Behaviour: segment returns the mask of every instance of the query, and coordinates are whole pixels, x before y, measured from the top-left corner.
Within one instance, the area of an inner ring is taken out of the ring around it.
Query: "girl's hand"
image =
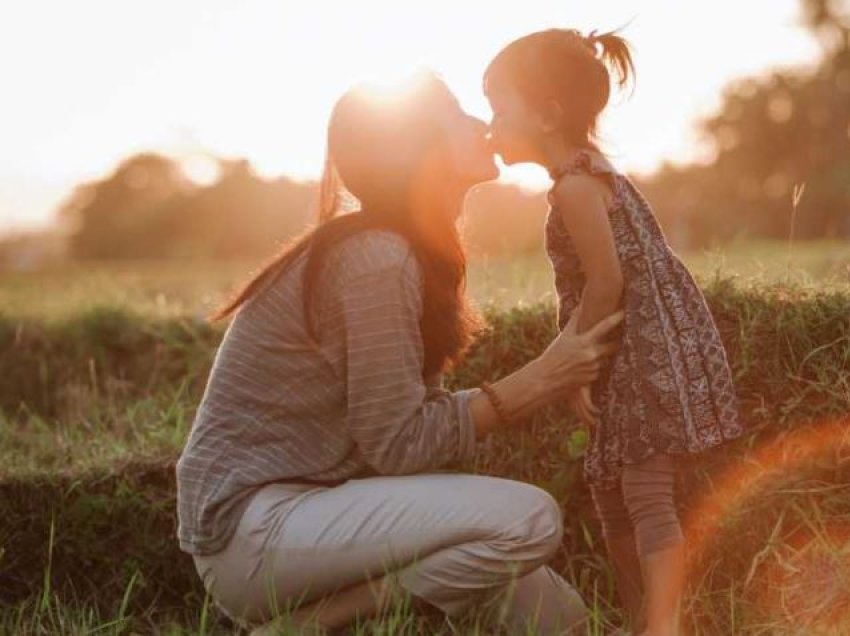
[[[593,428],[598,422],[599,410],[592,402],[590,385],[584,385],[569,396],[568,400],[572,409],[576,414],[581,422],[589,428]]]

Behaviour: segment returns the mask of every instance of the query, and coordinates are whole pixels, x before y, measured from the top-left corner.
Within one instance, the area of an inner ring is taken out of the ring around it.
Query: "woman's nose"
[[[487,133],[484,138],[487,148],[492,152],[497,152],[496,143],[492,132],[488,129]]]

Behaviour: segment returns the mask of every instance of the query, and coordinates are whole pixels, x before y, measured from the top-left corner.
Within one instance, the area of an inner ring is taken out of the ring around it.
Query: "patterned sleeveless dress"
[[[584,459],[584,476],[590,485],[603,489],[618,486],[622,464],[637,463],[656,452],[679,455],[704,451],[741,435],[736,396],[726,354],[705,299],[689,272],[670,248],[648,202],[628,178],[614,169],[607,160],[583,150],[567,165],[551,174],[554,181],[566,174],[608,175],[614,192],[608,214],[624,279],[623,306],[624,314],[618,350],[592,388],[594,402],[601,412]],[[580,300],[585,278],[575,247],[549,192],[550,208],[545,227],[545,246],[554,270],[559,303],[558,322],[562,329]]]

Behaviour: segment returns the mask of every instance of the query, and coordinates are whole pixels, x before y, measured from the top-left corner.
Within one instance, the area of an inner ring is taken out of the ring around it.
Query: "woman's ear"
[[[563,121],[563,109],[558,101],[554,99],[549,99],[544,101],[540,109],[538,118],[540,130],[545,133],[551,133],[561,128]]]

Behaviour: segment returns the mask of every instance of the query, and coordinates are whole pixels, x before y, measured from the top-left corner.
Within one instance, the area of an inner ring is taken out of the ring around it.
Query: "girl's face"
[[[489,91],[488,98],[494,114],[490,126],[490,134],[494,151],[500,155],[505,164],[510,165],[518,163],[539,161],[539,150],[543,134],[539,115],[534,111],[514,88],[509,86],[501,86],[496,90]]]

